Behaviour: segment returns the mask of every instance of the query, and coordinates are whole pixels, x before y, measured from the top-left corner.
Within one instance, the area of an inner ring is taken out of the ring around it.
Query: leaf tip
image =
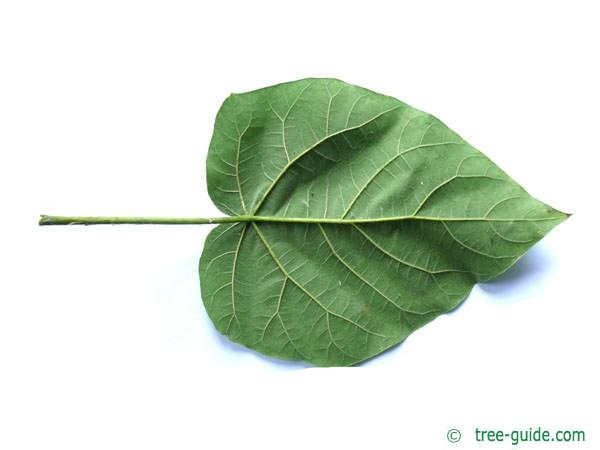
[[[563,212],[561,211],[562,216],[563,214],[563,220],[567,220],[569,218],[573,215],[573,213]]]

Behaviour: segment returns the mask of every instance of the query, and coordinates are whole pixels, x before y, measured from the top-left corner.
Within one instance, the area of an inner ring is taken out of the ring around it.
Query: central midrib
[[[479,217],[439,217],[411,215],[405,216],[396,216],[373,218],[357,218],[351,219],[343,218],[323,218],[301,217],[267,216],[232,216],[228,217],[233,221],[242,222],[267,222],[290,223],[305,223],[328,224],[351,224],[374,223],[390,222],[408,220],[418,220],[440,222],[540,222],[545,221],[560,220],[560,217],[530,218],[501,218]]]

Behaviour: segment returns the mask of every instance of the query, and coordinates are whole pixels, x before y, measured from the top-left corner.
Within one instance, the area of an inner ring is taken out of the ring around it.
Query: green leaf
[[[332,79],[306,79],[228,97],[218,113],[207,161],[208,192],[216,206],[229,215],[253,216],[246,222],[218,225],[208,236],[200,262],[201,291],[206,308],[217,329],[232,340],[270,356],[306,361],[321,366],[352,365],[374,356],[404,340],[411,332],[461,304],[476,282],[491,279],[506,270],[567,215],[535,199],[491,161],[436,118],[390,97]]]

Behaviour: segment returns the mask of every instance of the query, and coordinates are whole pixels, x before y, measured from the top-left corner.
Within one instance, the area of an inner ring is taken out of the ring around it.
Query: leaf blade
[[[208,313],[219,331],[237,342],[271,356],[308,361],[317,365],[351,365],[369,358],[404,340],[412,331],[462,303],[476,282],[487,280],[505,271],[542,237],[567,216],[532,197],[484,155],[434,117],[389,97],[332,79],[308,79],[229,97],[219,112],[207,161],[207,176],[211,198],[225,213],[258,215],[269,222],[254,222],[227,230],[221,224],[206,242],[200,265],[202,294]]]

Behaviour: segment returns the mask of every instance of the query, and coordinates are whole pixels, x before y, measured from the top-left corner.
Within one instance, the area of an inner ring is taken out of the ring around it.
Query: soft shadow
[[[505,272],[491,281],[479,284],[480,289],[490,297],[510,301],[519,300],[527,297],[540,286],[546,278],[550,276],[555,263],[553,256],[545,249],[542,242],[529,250],[521,259]]]
[[[555,262],[554,258],[544,247],[542,242],[531,248],[525,255],[504,273],[488,282],[476,284],[490,299],[500,300],[504,303],[516,302],[531,296],[534,291],[551,275]],[[228,351],[242,354],[251,355],[258,360],[262,360],[265,364],[274,366],[282,370],[297,370],[316,367],[300,361],[288,361],[266,356],[233,342],[213,328],[213,332],[220,345]],[[400,351],[405,340],[385,350],[380,354],[359,363],[353,367],[364,367],[369,366],[371,362],[386,354]],[[456,308],[445,314],[451,314],[457,311],[465,302],[461,302]]]
[[[501,301],[504,305],[527,299],[533,297],[535,291],[543,285],[545,280],[551,276],[556,262],[555,257],[545,249],[542,242],[531,248],[524,256],[505,272],[487,283],[480,283],[476,284],[492,301]],[[373,361],[379,361],[380,356],[401,351],[406,339],[405,340],[387,349],[374,357],[359,363],[358,367],[370,366]],[[457,307],[444,314],[454,314],[466,303],[462,301]],[[414,332],[406,338],[413,337]],[[419,328],[427,327],[429,323]]]
[[[250,355],[259,360],[263,361],[265,364],[277,367],[281,370],[297,370],[314,367],[314,366],[300,361],[284,360],[264,355],[256,351],[231,341],[225,336],[220,333],[215,329],[213,329],[213,334],[223,348],[227,351],[241,354]]]

